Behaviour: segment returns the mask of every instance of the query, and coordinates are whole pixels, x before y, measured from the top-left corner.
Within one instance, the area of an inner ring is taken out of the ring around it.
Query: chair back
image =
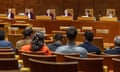
[[[18,49],[18,54],[20,59],[22,59],[22,53],[30,54],[37,55],[44,55],[44,52],[40,51],[35,52],[29,51],[31,52],[27,52],[19,50]]]
[[[15,52],[0,52],[0,58],[15,58]]]
[[[104,58],[103,63],[104,66],[108,66],[108,71],[114,70],[113,69],[112,57],[113,58],[120,58],[120,55],[108,55],[110,54],[99,55],[90,53],[89,52],[88,57],[93,58]]]
[[[13,52],[13,48],[0,48],[0,52]]]
[[[71,56],[76,57],[80,57],[80,54],[78,53],[64,54],[52,52],[53,55],[56,55],[56,62],[64,62],[65,61],[64,56]]]
[[[15,70],[16,69],[17,71],[18,67],[18,63],[17,59],[11,58],[0,58],[0,70]]]
[[[120,59],[116,58],[112,58],[113,64],[113,71],[116,72],[120,72],[120,67],[119,69],[120,65]]]
[[[36,55],[32,54],[22,53],[21,56],[22,54],[23,63],[25,67],[29,67],[29,63],[28,58],[31,58],[44,61],[54,61],[55,63],[56,59],[56,55]]]
[[[103,41],[103,37],[94,37],[94,40],[93,38],[92,44],[101,49],[99,50],[102,52],[104,52],[104,48],[103,43],[104,45]]]
[[[68,56],[65,56],[65,59],[68,63],[68,61],[72,62],[70,61],[78,61],[79,62],[78,67],[79,71],[88,72],[103,72],[103,58],[81,58]]]
[[[78,72],[78,62],[61,62],[59,63],[55,62],[41,61],[33,59],[29,59],[30,63],[31,72]]]

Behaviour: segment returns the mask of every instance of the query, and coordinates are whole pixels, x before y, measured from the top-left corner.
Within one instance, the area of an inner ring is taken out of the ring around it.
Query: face
[[[8,9],[8,12],[12,12],[12,9]]]
[[[47,13],[50,13],[50,9],[49,10],[48,8]]]
[[[68,10],[65,10],[64,12],[65,14],[68,13]]]
[[[26,10],[28,11],[28,13],[32,12],[29,10],[31,9]]]

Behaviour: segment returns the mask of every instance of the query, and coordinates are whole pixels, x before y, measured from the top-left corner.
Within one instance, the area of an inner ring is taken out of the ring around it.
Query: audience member
[[[8,19],[14,19],[14,13],[13,13],[11,8],[9,9],[8,10],[8,15],[7,13]]]
[[[69,27],[67,30],[66,35],[67,33],[68,43],[68,44],[64,46],[61,46],[56,49],[56,52],[61,53],[66,53],[64,54],[73,53],[80,53],[80,57],[87,57],[87,50],[81,47],[77,47],[75,44],[75,39],[77,35],[77,31],[75,27]]]
[[[10,41],[6,41],[5,38],[5,32],[2,30],[0,30],[0,48],[13,48],[12,43]]]
[[[20,49],[23,45],[28,44],[30,44],[32,40],[33,32],[32,28],[26,28],[23,32],[23,39],[20,40],[16,42],[16,49]]]
[[[111,49],[105,50],[105,53],[112,54],[120,54],[120,36],[116,36],[114,39],[114,43],[115,47]]]
[[[62,41],[63,37],[62,34],[58,33],[56,33],[54,37],[54,41],[56,42],[49,44],[48,43],[48,47],[49,47],[51,51],[55,51],[58,47],[62,45]]]
[[[84,39],[85,39],[83,44],[79,45],[79,47],[83,47],[84,48],[89,52],[95,52],[97,54],[101,54],[101,52],[99,48],[95,46],[91,43],[93,40],[94,35],[93,32],[89,31],[86,31],[84,35]]]
[[[33,38],[31,44],[25,45],[21,47],[21,51],[27,51],[25,52],[33,51],[34,52],[38,51],[42,51],[46,54],[44,55],[51,55],[51,51],[49,49],[44,43],[44,34],[41,32],[36,32],[33,36]]]

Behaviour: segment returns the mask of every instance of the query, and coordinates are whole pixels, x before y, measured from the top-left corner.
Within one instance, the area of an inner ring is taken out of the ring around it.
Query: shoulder
[[[110,50],[106,50],[103,52],[108,53],[112,53],[116,50],[112,49],[108,49]]]
[[[29,44],[28,45],[24,45],[20,48],[30,48],[31,45]]]
[[[26,45],[22,46],[20,50],[23,51],[30,51],[31,45]]]
[[[87,52],[87,50],[85,48],[81,47],[76,47],[76,49],[82,52]]]
[[[56,50],[56,52],[63,51],[65,50],[67,46],[59,46]]]
[[[42,50],[48,50],[49,49],[48,46],[44,45],[42,48]]]
[[[8,44],[6,43],[11,44],[11,42],[9,41],[4,40],[3,43],[5,43]]]
[[[67,48],[67,46],[59,46],[58,49],[63,49]]]
[[[88,53],[86,49],[82,47],[76,47],[76,49],[80,54],[81,59],[82,58],[87,57],[87,53]]]
[[[23,42],[23,40],[19,40],[15,43],[18,44]]]

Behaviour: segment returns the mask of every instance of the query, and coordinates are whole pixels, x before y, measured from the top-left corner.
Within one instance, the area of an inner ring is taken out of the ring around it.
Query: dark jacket
[[[14,19],[14,13],[10,13],[10,16],[11,19]],[[8,16],[9,14],[9,13],[7,14]]]
[[[30,19],[35,19],[35,15],[34,14],[30,12]],[[26,16],[28,16],[28,13],[25,13]]]
[[[120,48],[116,48],[118,47],[112,49],[106,50],[105,49],[105,53],[112,54],[120,54]]]
[[[55,20],[54,15],[55,14],[50,13],[51,20]],[[47,16],[49,15],[47,14],[46,14]]]
[[[57,48],[63,44],[59,41],[56,41],[56,42],[49,44],[48,43],[48,48],[52,51],[56,51]]]
[[[96,54],[101,54],[101,53],[100,49],[89,42],[84,42],[83,44],[79,45],[79,47],[83,47],[84,48],[89,52],[96,52]]]

